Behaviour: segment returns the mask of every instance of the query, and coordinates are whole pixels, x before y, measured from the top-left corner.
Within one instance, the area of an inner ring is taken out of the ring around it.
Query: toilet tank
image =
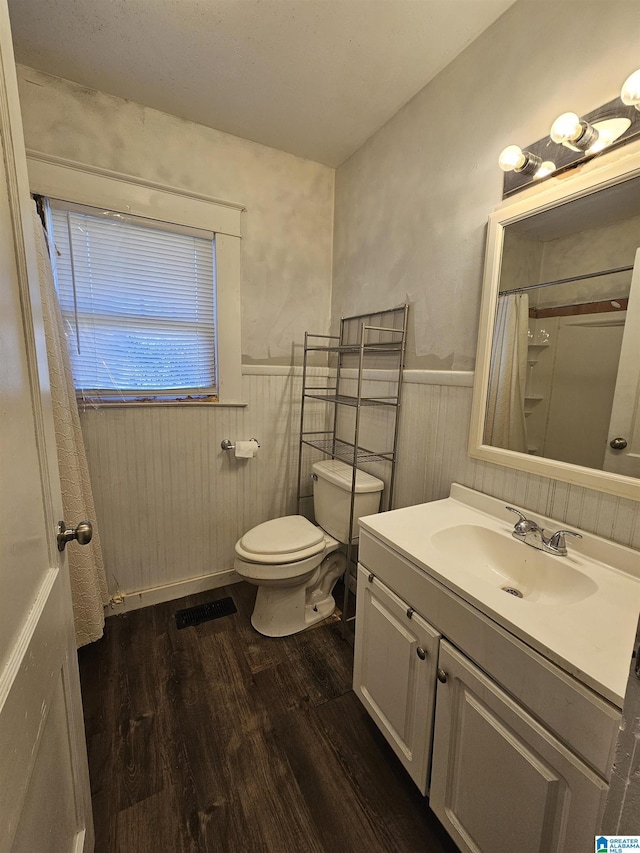
[[[348,543],[353,471],[352,467],[338,460],[326,460],[313,464],[312,469],[314,477],[313,487],[315,520],[320,527],[340,542]],[[379,479],[361,470],[357,470],[356,475],[353,534],[357,536],[357,522],[360,517],[378,512],[384,483]]]

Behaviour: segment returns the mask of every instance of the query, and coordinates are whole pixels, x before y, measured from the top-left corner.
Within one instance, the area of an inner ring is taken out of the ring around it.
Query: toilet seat
[[[236,554],[244,561],[269,565],[294,563],[322,553],[327,545],[324,531],[299,514],[274,519],[258,525],[247,532],[237,543],[235,547]]]

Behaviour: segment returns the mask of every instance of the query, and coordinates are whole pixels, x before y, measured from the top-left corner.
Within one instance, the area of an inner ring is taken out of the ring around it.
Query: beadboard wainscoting
[[[118,601],[112,612],[146,605],[233,581],[234,544],[247,529],[263,521],[296,511],[298,444],[301,380],[300,369],[268,366],[243,367],[244,409],[209,406],[160,406],[86,409],[81,415],[111,595]],[[472,373],[416,370],[405,373],[394,506],[399,507],[447,497],[453,481],[640,550],[640,527],[638,503],[469,458],[467,448],[472,396]],[[262,446],[256,459],[242,461],[219,448],[221,440],[256,437]],[[325,403],[307,401],[310,428],[327,429]],[[305,482],[318,453],[304,449]],[[327,374],[322,368],[310,368],[320,377]],[[386,427],[382,421],[379,434],[384,435]]]
[[[515,506],[522,506],[575,527],[640,550],[640,505],[636,502],[470,458],[467,449],[472,397],[471,382],[464,383],[463,374],[442,372],[443,384],[433,384],[439,379],[436,371],[409,371],[405,383],[401,421],[399,464],[395,505],[399,507],[448,497],[451,482],[457,482],[503,500]]]
[[[218,407],[209,405],[108,407],[86,408],[81,416],[110,592],[115,601],[110,613],[130,609],[235,581],[229,573],[233,565],[235,541],[249,528],[265,520],[296,511],[298,448],[301,382],[300,370],[280,367],[244,367],[242,384],[245,407]],[[220,450],[222,439],[247,439],[255,436],[262,446],[254,460],[236,460],[233,452]],[[324,429],[325,405],[312,403],[308,423]],[[320,368],[310,369],[319,376],[327,374]],[[304,454],[306,469],[311,460]]]

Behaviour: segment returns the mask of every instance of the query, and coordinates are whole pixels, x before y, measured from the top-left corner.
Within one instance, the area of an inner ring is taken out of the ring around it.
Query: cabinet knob
[[[445,670],[441,669],[443,668],[438,668],[437,671],[437,676],[438,680],[442,683],[446,683],[447,681],[448,675]]]
[[[427,656],[427,653],[425,649],[419,646],[418,646],[416,650],[417,655],[421,660],[425,660]]]
[[[414,609],[411,607],[409,607],[406,612],[406,614],[407,618],[411,619],[414,613]]]
[[[375,577],[373,573],[370,573],[368,577],[368,582],[371,583],[373,582],[374,578]]]

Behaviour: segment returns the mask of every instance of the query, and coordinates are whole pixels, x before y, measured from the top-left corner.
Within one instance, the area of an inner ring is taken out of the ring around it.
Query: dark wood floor
[[[256,588],[242,584],[107,619],[105,638],[81,650],[80,663],[96,834],[96,853],[226,853],[302,853],[308,851],[451,853],[456,850],[351,690],[352,649],[341,637],[338,624],[331,620],[296,636],[273,640],[258,635],[249,624]],[[177,609],[231,595],[239,612],[192,628],[176,629],[174,614]]]

